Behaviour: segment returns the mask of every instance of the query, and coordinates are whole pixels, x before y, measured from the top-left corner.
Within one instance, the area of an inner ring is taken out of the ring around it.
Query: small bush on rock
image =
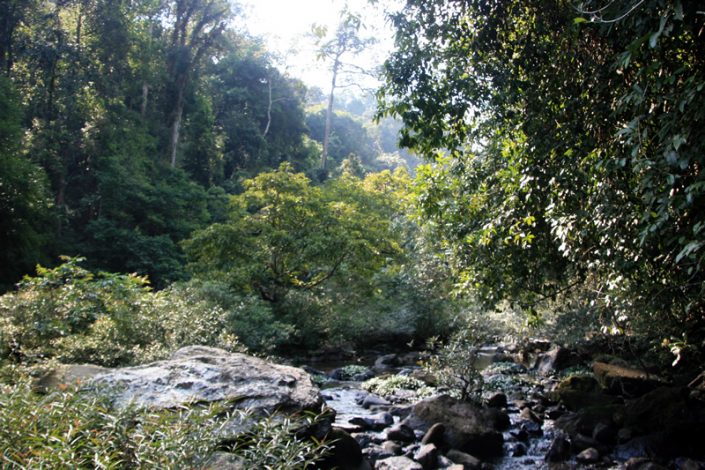
[[[415,397],[422,398],[432,395],[435,390],[431,387],[427,386],[424,382],[415,378],[403,375],[394,375],[385,377],[376,377],[364,382],[361,387],[367,391],[381,396],[386,398],[391,397],[397,394],[401,391],[414,391]]]

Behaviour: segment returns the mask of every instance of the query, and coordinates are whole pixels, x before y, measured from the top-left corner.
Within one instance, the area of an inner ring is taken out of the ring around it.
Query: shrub
[[[434,389],[428,386],[422,381],[412,377],[399,374],[385,377],[376,377],[366,381],[362,384],[362,388],[367,391],[381,396],[387,398],[396,395],[401,391],[413,391],[416,398],[421,398],[433,395]]]
[[[64,362],[88,362],[111,367],[162,358],[182,346],[193,344],[216,346],[231,350],[239,347],[237,339],[229,329],[226,312],[201,300],[190,289],[177,287],[155,293],[151,291],[147,279],[140,276],[105,273],[94,274],[80,267],[81,258],[65,258],[64,263],[53,269],[38,267],[36,277],[27,277],[20,283],[17,291],[0,296],[0,358],[12,358],[19,362],[30,363],[51,358]]]
[[[0,387],[0,460],[3,468],[113,468],[120,469],[143,468],[167,469],[184,468],[201,468],[214,452],[222,447],[221,430],[232,417],[226,410],[227,403],[182,407],[178,409],[157,411],[129,408],[122,410],[110,409],[110,396],[70,388],[44,396],[34,393],[28,382]],[[275,415],[256,421],[249,432],[241,437],[231,451],[238,455],[246,468],[309,468],[328,449],[324,444],[308,439],[296,439],[295,434],[304,425],[311,425],[318,417],[307,417],[305,422]],[[253,417],[245,412],[235,411],[238,420],[249,420]]]

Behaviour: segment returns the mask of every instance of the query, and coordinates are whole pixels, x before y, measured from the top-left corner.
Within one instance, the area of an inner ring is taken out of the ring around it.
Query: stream
[[[491,467],[498,470],[524,469],[542,469],[555,468],[555,464],[550,464],[544,460],[555,433],[553,420],[545,419],[541,424],[528,422],[521,415],[521,410],[515,405],[527,399],[531,395],[541,394],[544,388],[540,384],[529,387],[517,387],[511,390],[503,390],[510,398],[506,410],[509,416],[511,425],[503,434],[504,440],[504,456],[488,462]],[[349,420],[358,417],[367,417],[388,410],[391,406],[366,408],[361,405],[361,400],[369,393],[361,389],[362,382],[350,381],[336,381],[332,380],[322,385],[321,393],[327,404],[337,412],[334,426],[350,431],[355,438],[357,429]],[[476,365],[483,372],[496,361],[496,348],[488,347],[480,352]],[[329,374],[336,369],[349,365],[351,361],[340,360],[316,363],[316,367],[323,372]],[[407,365],[403,367],[391,367],[384,374],[395,374],[401,371],[420,367]],[[373,366],[374,359],[368,357],[354,362],[359,365]],[[574,462],[569,462],[571,468],[595,468],[595,466],[581,465]],[[379,441],[384,439],[384,432],[373,432],[368,431],[367,435],[375,435]],[[522,380],[529,376],[520,374],[515,377]],[[394,422],[398,424],[399,418],[394,416]]]

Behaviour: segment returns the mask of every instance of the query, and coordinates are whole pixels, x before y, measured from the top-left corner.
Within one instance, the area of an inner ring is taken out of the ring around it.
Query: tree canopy
[[[671,325],[651,332],[662,337],[673,335],[697,345],[704,338],[705,194],[703,133],[705,72],[704,18],[696,1],[658,0],[623,2],[515,1],[491,2],[467,0],[433,1],[408,0],[403,10],[393,17],[397,49],[387,61],[381,113],[397,115],[403,120],[402,142],[435,163],[423,169],[419,200],[423,211],[445,243],[462,291],[474,293],[493,306],[502,299],[511,299],[530,312],[560,295],[570,294],[584,309],[599,313],[603,325],[622,331],[639,324]]]

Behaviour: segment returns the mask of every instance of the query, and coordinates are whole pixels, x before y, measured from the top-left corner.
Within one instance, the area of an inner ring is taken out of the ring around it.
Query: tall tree
[[[357,55],[374,42],[374,38],[364,38],[360,36],[363,25],[360,16],[353,13],[346,7],[341,14],[341,19],[333,36],[327,38],[327,29],[323,27],[314,25],[313,32],[317,39],[319,58],[329,61],[331,73],[331,84],[327,102],[325,128],[323,139],[323,149],[320,159],[320,169],[324,175],[327,170],[327,165],[330,135],[332,122],[334,101],[336,89],[346,86],[351,86],[351,83],[340,83],[340,74],[361,73],[364,69],[345,62],[346,58]]]
[[[672,334],[698,344],[705,336],[705,174],[705,97],[701,91],[705,86],[705,19],[696,0],[636,0],[628,2],[582,2],[578,7],[567,1],[407,0],[405,9],[391,18],[397,29],[397,48],[386,64],[387,83],[382,109],[403,118],[402,142],[437,162],[423,171],[421,204],[449,248],[463,289],[478,294],[490,304],[509,297],[530,311],[564,292],[579,296],[588,310],[599,313],[608,326],[623,332],[636,325],[660,324],[654,336]]]
[[[186,88],[194,74],[198,71],[206,54],[212,50],[225,29],[232,14],[228,3],[222,0],[174,0],[170,10],[171,34],[168,61],[168,72],[171,79],[171,98],[170,135],[168,148],[169,158],[172,168],[176,166],[177,149],[182,121]]]

